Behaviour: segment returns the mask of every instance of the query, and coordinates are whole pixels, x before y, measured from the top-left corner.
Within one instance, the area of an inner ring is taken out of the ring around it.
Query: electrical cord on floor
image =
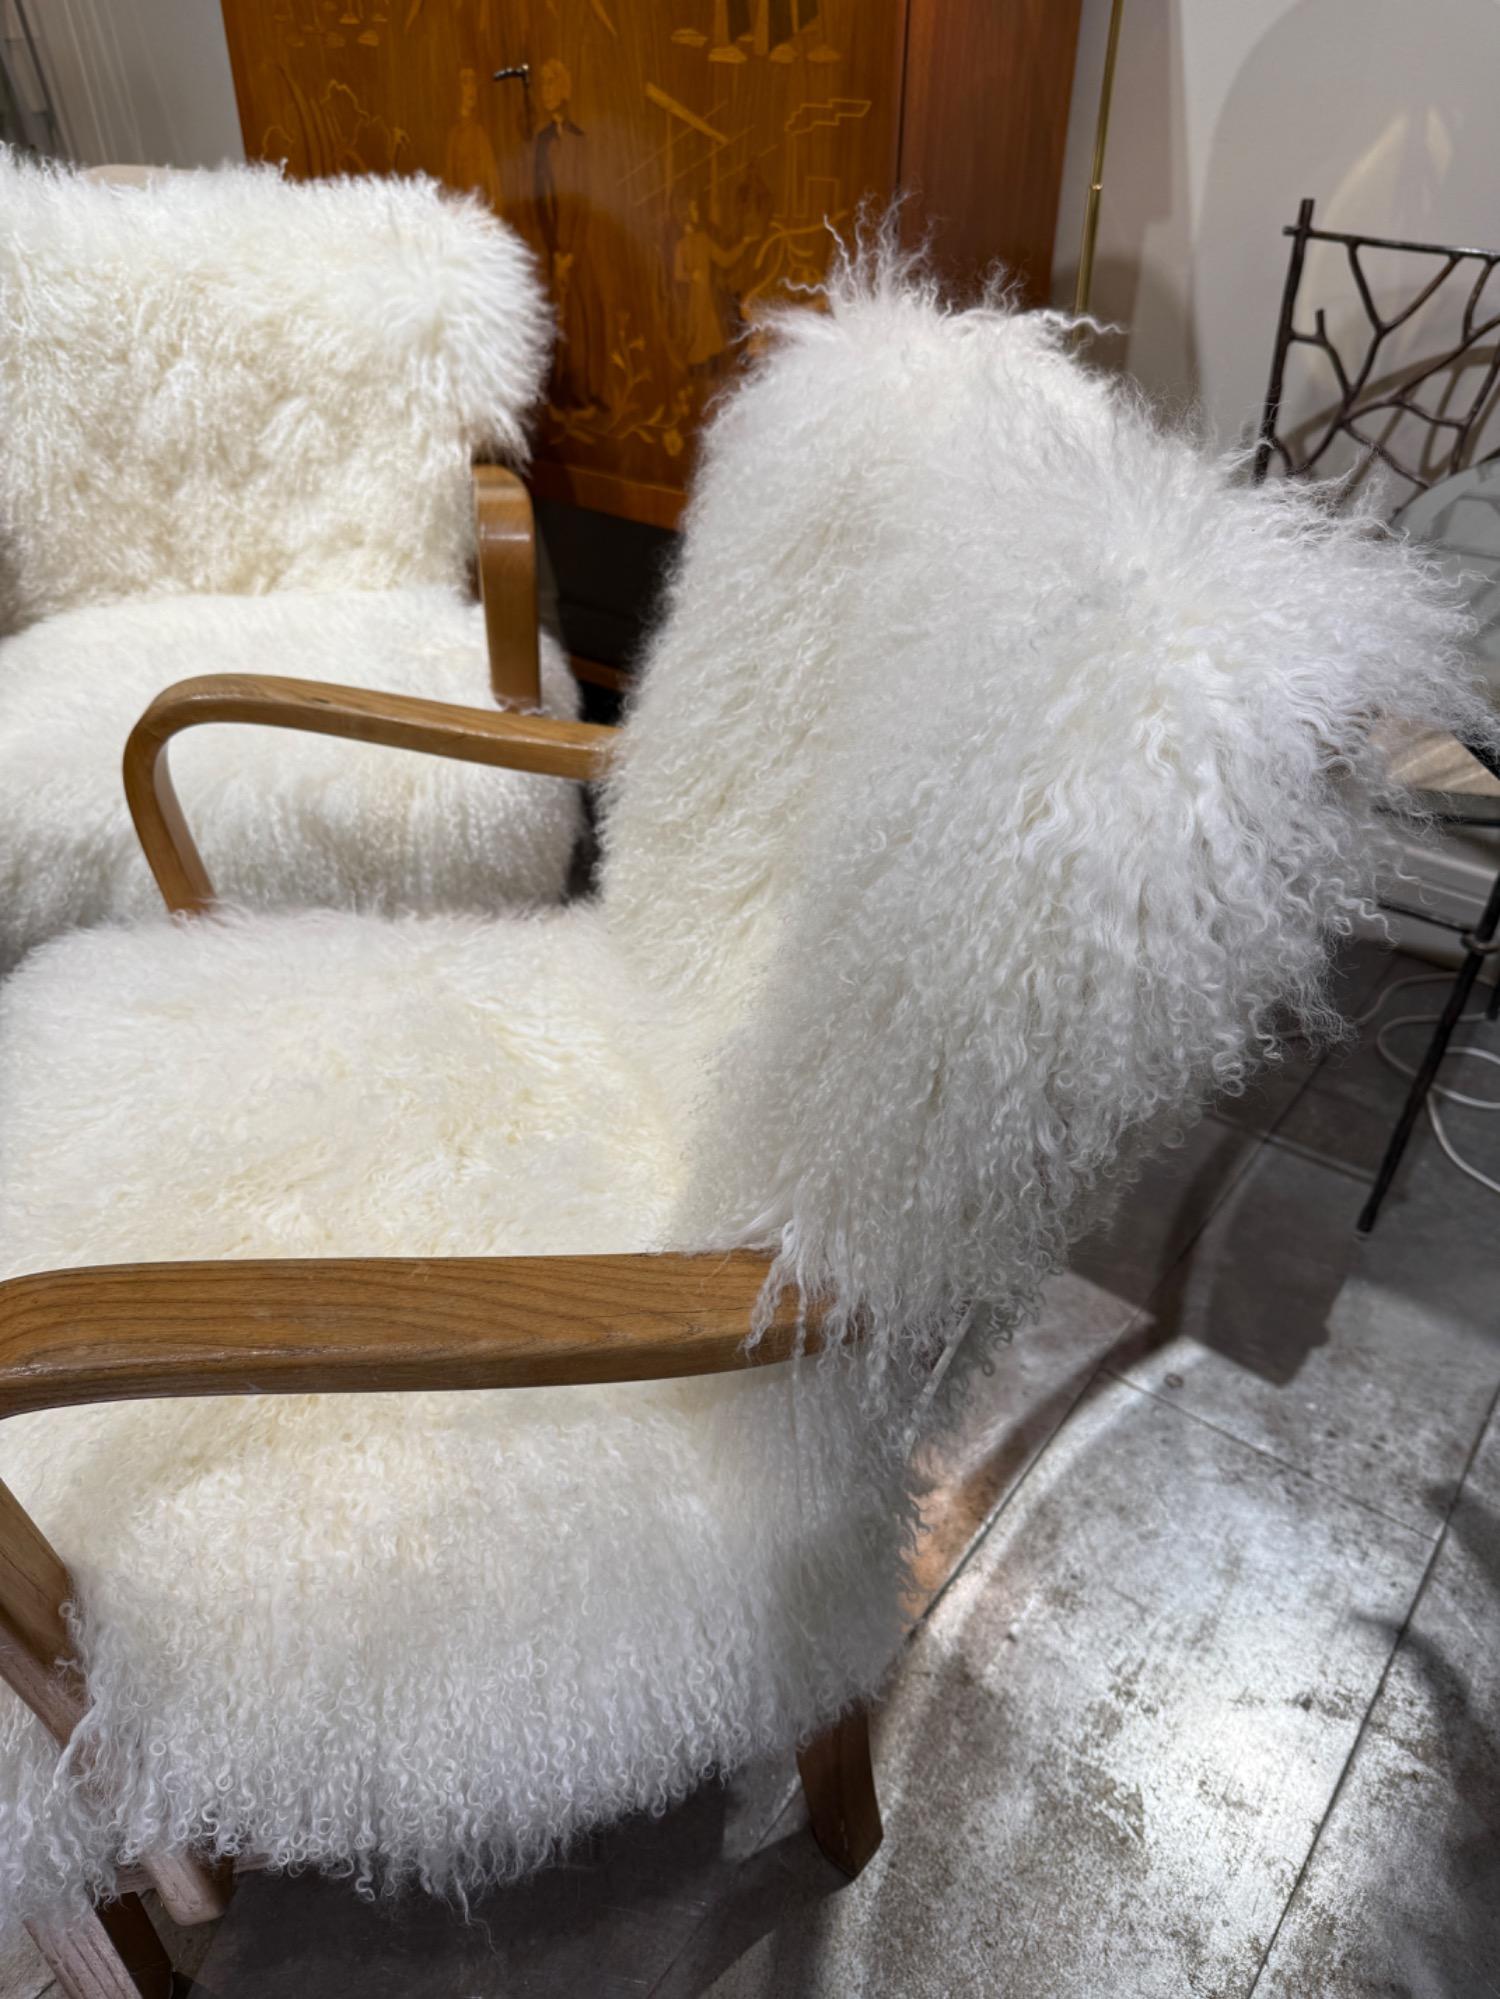
[[[1500,1100],[1477,1097],[1434,1080],[1425,1102],[1426,1112],[1439,1146],[1454,1167],[1489,1190],[1500,1195],[1500,1182],[1465,1160],[1456,1149],[1439,1115],[1437,1098],[1475,1109],[1500,1113]],[[1394,1030],[1415,1025],[1434,1026],[1440,1014],[1401,1014],[1385,1022],[1376,1033],[1374,1046],[1382,1061],[1407,1079],[1415,1076],[1418,1068],[1397,1056],[1387,1044],[1387,1038]],[[1391,995],[1413,986],[1451,983],[1451,972],[1402,978],[1383,988],[1371,1005],[1350,1024],[1362,1028],[1378,1017]],[[1466,1057],[1500,1067],[1500,1053],[1471,1044],[1450,1043],[1444,1058]],[[1462,1014],[1455,1026],[1485,1022],[1484,1012]]]

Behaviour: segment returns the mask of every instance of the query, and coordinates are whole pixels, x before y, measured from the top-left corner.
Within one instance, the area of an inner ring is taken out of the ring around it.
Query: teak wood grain
[[[166,751],[172,738],[193,725],[233,723],[284,728],[422,752],[534,774],[586,782],[601,778],[619,737],[616,729],[546,716],[497,713],[413,697],[274,676],[220,675],[191,678],[170,686],[150,704],[128,737],[123,760],[124,789],[138,839],[168,908],[178,913],[199,913],[213,905],[213,886],[180,806],[172,781]]]
[[[911,197],[902,219],[913,239],[930,233],[934,258],[942,275],[969,297],[997,264],[1021,284],[1027,304],[1046,304],[1066,143],[1081,0],[909,0],[899,182]]]
[[[62,1609],[76,1594],[64,1562],[7,1488],[0,1483],[0,1678],[14,1690],[60,1744],[67,1744],[84,1709],[83,1681],[72,1664],[71,1640]],[[145,1857],[141,1873],[156,1888],[174,1919],[186,1926],[218,1917],[226,1908],[232,1883],[226,1871],[209,1869],[193,1855],[152,1853]],[[110,1927],[98,1934],[86,1924],[83,1939],[89,1951],[103,1950]]]
[[[931,232],[939,268],[965,278],[1002,258],[1035,303],[1046,298],[1080,0],[677,0],[607,0],[560,8],[557,0],[406,1],[400,6],[318,6],[311,0],[221,0],[247,158],[285,160],[292,176],[429,173],[485,201],[530,242],[561,333],[537,430],[533,488],[545,497],[675,527],[704,410],[740,369],[765,308],[801,298],[827,274],[835,230],[851,235],[859,205],[904,195],[914,234]]]
[[[173,1396],[524,1387],[629,1381],[709,1373],[786,1360],[800,1343],[818,1346],[817,1318],[790,1293],[753,1349],[745,1346],[754,1305],[770,1265],[766,1256],[742,1251],[715,1255],[659,1254],[496,1258],[236,1260],[94,1267],[19,1277],[0,1284],[0,1417],[75,1403]]]
[[[66,1744],[83,1709],[78,1684],[67,1680],[57,1667],[70,1656],[70,1639],[61,1609],[73,1593],[66,1566],[6,1486],[0,1483],[0,1676],[17,1692],[58,1742]]]
[[[500,704],[525,709],[537,709],[541,702],[536,539],[532,501],[519,477],[503,467],[478,464],[473,468],[477,575],[486,628],[492,690]]]
[[[125,1894],[115,1901],[92,1908],[64,1925],[26,1924],[53,1974],[62,1999],[171,1999],[179,1990],[171,1962],[142,1904],[134,1894]]]
[[[883,1829],[870,1754],[868,1710],[858,1705],[798,1752],[798,1767],[814,1836],[825,1856],[851,1880],[862,1871],[882,1843]]]

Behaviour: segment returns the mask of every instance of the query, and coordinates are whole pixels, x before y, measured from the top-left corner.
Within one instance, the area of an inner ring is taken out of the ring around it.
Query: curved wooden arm
[[[234,1261],[101,1267],[43,1273],[0,1282],[0,1416],[83,1402],[206,1395],[493,1388],[613,1382],[701,1374],[778,1361],[820,1344],[815,1314],[803,1319],[795,1298],[784,1300],[762,1341],[746,1349],[751,1312],[770,1264],[764,1256],[739,1252],[706,1256],[658,1254],[502,1259]],[[85,1705],[62,1607],[76,1595],[66,1565],[6,1487],[0,1483],[0,1675],[61,1743],[69,1739]],[[225,1884],[190,1855],[148,1855],[145,1870],[178,1920],[193,1924],[223,1913]]]
[[[531,499],[522,481],[506,468],[490,465],[473,467],[476,556],[479,592],[484,612],[492,687],[498,703],[534,711],[541,703],[535,525]]]
[[[173,788],[165,748],[174,735],[198,724],[244,723],[325,734],[586,783],[601,777],[619,733],[611,728],[537,715],[501,714],[411,697],[281,677],[224,675],[198,677],[173,684],[152,702],[127,738],[123,766],[125,792],[137,836],[169,910],[194,914],[212,906],[214,890]]]
[[[696,1375],[779,1361],[819,1343],[817,1318],[788,1293],[762,1340],[745,1347],[753,1306],[770,1267],[767,1257],[744,1251],[709,1255],[652,1254],[476,1259],[233,1260],[95,1267],[18,1277],[0,1285],[0,1417],[76,1403],[182,1396],[555,1386]]]

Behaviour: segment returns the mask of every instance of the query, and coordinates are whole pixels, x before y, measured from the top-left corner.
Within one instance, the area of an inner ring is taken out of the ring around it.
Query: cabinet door
[[[430,172],[487,200],[533,244],[551,291],[561,337],[538,440],[535,482],[541,492],[662,525],[676,522],[699,414],[714,391],[743,362],[745,329],[759,307],[823,276],[831,249],[828,223],[847,231],[862,197],[887,197],[896,184],[906,0],[271,0],[223,0],[247,153],[286,161],[292,174]],[[493,80],[494,70],[524,64],[527,80]]]

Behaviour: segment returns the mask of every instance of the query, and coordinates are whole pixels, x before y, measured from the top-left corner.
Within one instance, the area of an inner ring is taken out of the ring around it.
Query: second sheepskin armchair
[[[155,898],[123,808],[119,762],[130,724],[160,688],[191,673],[279,671],[471,705],[502,700],[576,714],[577,692],[555,643],[537,640],[528,497],[510,472],[472,463],[494,452],[519,462],[551,348],[550,315],[528,250],[502,222],[424,179],[293,183],[267,167],[172,173],[119,185],[0,150],[0,971],[64,927],[146,914]],[[560,895],[578,825],[577,799],[525,777],[244,730],[186,744],[178,779],[227,899],[252,904],[491,909]],[[488,604],[473,602],[476,499]]]
[[[226,1856],[469,1894],[542,1863],[590,1827],[677,1799],[712,1772],[800,1744],[819,1837],[852,1869],[878,1837],[858,1716],[898,1649],[914,1446],[955,1417],[967,1376],[1146,1148],[1251,1074],[1289,1021],[1324,1032],[1327,941],[1369,897],[1392,840],[1374,720],[1390,707],[1446,727],[1481,726],[1457,656],[1462,624],[1417,559],[1289,492],[1254,492],[1079,364],[1049,317],[947,311],[886,251],[842,271],[822,312],[792,312],[710,430],[669,610],[624,728],[434,711],[362,692],[220,676],[165,693],[132,738],[133,798],[159,881],[179,909],[207,902],[205,870],[175,821],[162,747],[196,721],[332,730],[575,778],[609,772],[601,898],[525,918],[238,912],[74,934],[35,952],[0,994],[0,1498],[0,1670],[22,1694],[0,1713],[0,1905],[64,1964],[90,1922],[130,1950],[129,1886],[148,1877],[193,1905],[182,1871]]]

